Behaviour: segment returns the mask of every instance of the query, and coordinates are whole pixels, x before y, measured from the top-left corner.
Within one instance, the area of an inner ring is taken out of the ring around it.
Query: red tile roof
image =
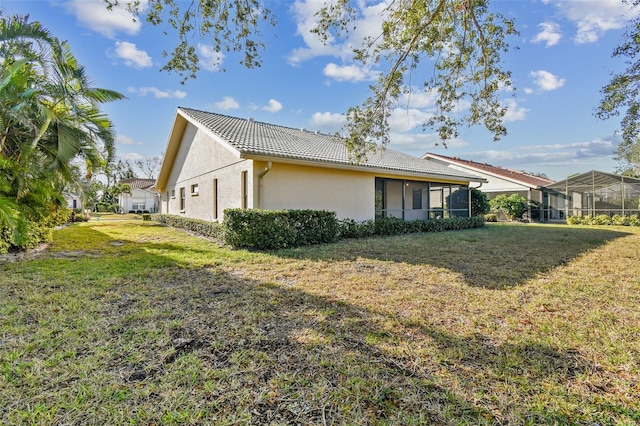
[[[462,166],[478,171],[486,172],[503,178],[527,185],[533,188],[544,187],[553,183],[554,181],[552,180],[536,176],[520,171],[513,170],[491,165],[486,163],[481,163],[469,160],[465,160],[457,157],[451,157],[438,154],[426,153],[422,158],[427,158],[429,157],[442,160],[452,164],[456,164]]]

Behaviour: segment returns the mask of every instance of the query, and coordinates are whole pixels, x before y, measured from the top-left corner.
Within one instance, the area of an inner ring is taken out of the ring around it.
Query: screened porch
[[[457,217],[469,217],[470,213],[469,191],[467,185],[382,178],[375,178],[375,200],[376,218],[383,218],[396,217],[407,221]]]
[[[557,182],[547,187],[549,191],[549,200],[545,205],[546,215],[551,219],[564,219],[570,216],[590,216],[594,217],[600,215],[625,215],[640,214],[640,179],[599,171],[591,171],[579,175],[571,176],[565,180]]]

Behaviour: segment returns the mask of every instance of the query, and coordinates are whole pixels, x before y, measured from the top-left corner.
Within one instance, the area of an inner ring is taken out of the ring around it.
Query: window
[[[213,179],[213,218],[214,220],[218,219],[218,179]]]
[[[413,192],[413,209],[422,209],[422,190],[414,187]]]
[[[245,209],[248,208],[248,172],[246,171],[242,171],[241,176],[241,188],[242,193],[241,208]]]
[[[171,192],[171,198],[175,198],[175,189],[172,189]]]
[[[198,184],[192,184],[191,187],[191,195],[193,196],[197,196],[198,194],[199,189],[198,188]]]
[[[180,211],[184,211],[185,209],[186,193],[186,189],[185,187],[181,187],[180,190]]]

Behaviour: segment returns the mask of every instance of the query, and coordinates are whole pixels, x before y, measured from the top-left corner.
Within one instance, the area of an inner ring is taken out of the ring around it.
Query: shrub
[[[373,221],[357,222],[350,219],[340,220],[340,238],[361,238],[376,235],[380,236],[424,232],[442,232],[448,230],[457,230],[483,227],[486,219],[482,216],[477,216],[473,217],[455,217],[443,219],[404,221],[399,218],[384,218]]]
[[[605,214],[595,216],[591,221],[591,224],[596,225],[611,225],[612,223],[611,217]]]
[[[471,216],[480,216],[489,213],[490,209],[490,205],[485,193],[476,188],[470,188],[471,194]]]
[[[611,223],[612,225],[623,226],[629,226],[629,217],[616,214],[617,215],[612,216],[611,219]]]
[[[579,225],[584,224],[584,221],[582,217],[578,216],[570,216],[566,218],[566,223],[572,225]]]
[[[358,222],[352,219],[344,219],[338,221],[339,231],[339,237],[344,239],[351,238],[364,238],[369,237],[375,235],[375,223],[373,220],[369,220],[361,222]]]
[[[496,222],[498,221],[497,216],[496,214],[490,213],[489,214],[485,214],[484,217],[486,222]]]
[[[187,218],[178,215],[160,214],[150,214],[151,218],[157,222],[165,225],[186,230],[212,239],[221,244],[225,244],[224,235],[224,228],[220,223],[214,222],[209,222],[204,220]]]
[[[505,194],[501,194],[489,201],[491,207],[491,211],[495,213],[502,213],[511,221],[517,219],[521,219],[528,208],[528,202],[526,198],[518,194],[513,194],[509,195]]]
[[[279,210],[275,211],[251,209],[225,209],[224,214],[225,219],[223,224],[225,232],[225,240],[230,246],[260,249],[271,249],[288,248],[312,244],[328,243],[337,241],[339,234],[339,224],[335,212],[311,210]]]

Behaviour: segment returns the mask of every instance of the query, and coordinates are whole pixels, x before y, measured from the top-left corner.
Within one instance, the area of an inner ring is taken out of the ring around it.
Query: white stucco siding
[[[370,173],[278,163],[272,163],[271,169],[262,179],[262,184],[259,183],[258,174],[264,170],[266,163],[256,162],[255,174],[256,202],[259,196],[261,200],[261,208],[272,210],[283,209],[307,209],[335,211],[339,219],[349,218],[360,221],[375,218],[375,176]]]
[[[120,206],[122,211],[126,213],[132,210],[135,211],[141,210],[142,211],[155,212],[157,208],[157,202],[158,196],[153,192],[141,189],[133,189],[130,194],[124,193],[120,195]]]
[[[166,189],[162,195],[161,209],[163,213],[178,214],[186,217],[207,220],[222,220],[224,208],[236,208],[242,206],[242,196],[240,189],[242,172],[247,170],[248,188],[248,207],[253,207],[252,198],[252,161],[243,159],[237,154],[192,124],[188,124],[186,128],[168,180]],[[218,218],[214,218],[214,179],[217,179]],[[181,201],[180,192],[181,187],[185,189],[184,209],[180,208]],[[175,197],[171,197],[172,191],[176,192]],[[193,191],[195,185],[197,185],[197,192]]]

